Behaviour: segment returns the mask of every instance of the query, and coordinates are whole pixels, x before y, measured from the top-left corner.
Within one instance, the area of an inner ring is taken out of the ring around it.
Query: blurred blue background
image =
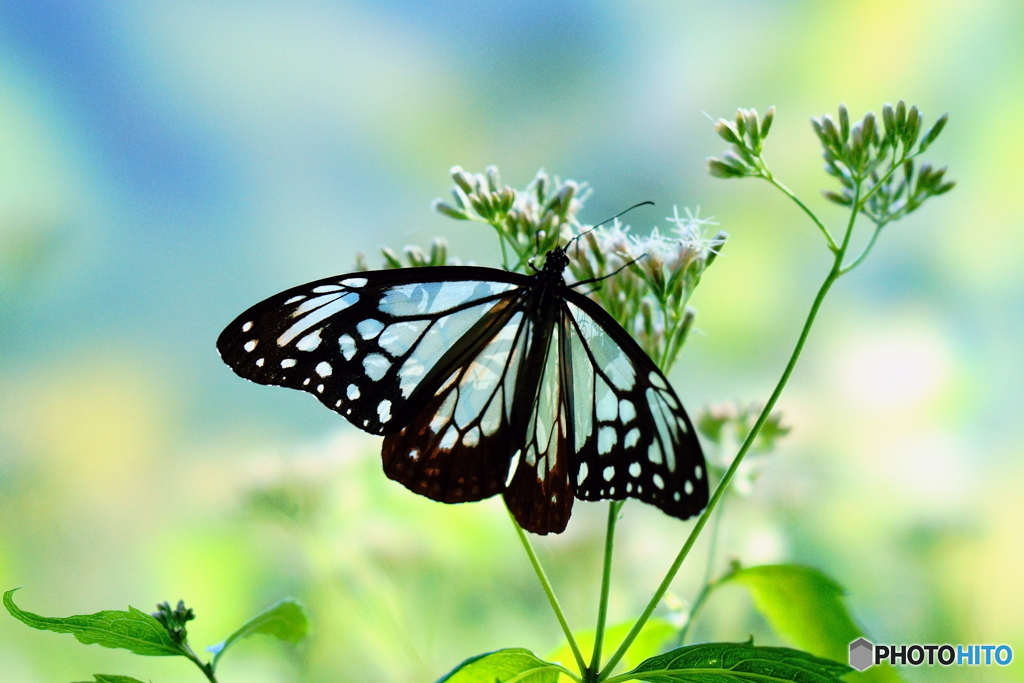
[[[747,494],[727,500],[718,563],[804,562],[826,571],[847,588],[855,617],[881,642],[1009,643],[1024,656],[1022,385],[1024,159],[1024,5],[1015,0],[873,0],[861,2],[243,2],[4,2],[0,13],[0,588],[26,586],[16,597],[30,611],[59,616],[185,599],[200,615],[190,632],[195,646],[218,642],[242,620],[287,593],[308,603],[316,632],[297,650],[254,639],[223,660],[221,681],[430,681],[470,654],[511,645],[549,652],[561,638],[499,500],[449,508],[412,495],[380,473],[378,444],[302,394],[246,384],[220,363],[213,344],[220,329],[245,307],[291,285],[347,271],[357,254],[447,237],[454,255],[496,266],[497,243],[488,229],[434,215],[429,201],[449,191],[448,168],[499,165],[505,181],[522,188],[540,167],[594,188],[580,220],[593,223],[641,200],[658,204],[629,216],[635,232],[646,232],[678,203],[714,216],[732,238],[694,297],[698,328],[672,377],[691,413],[718,401],[763,401],[771,391],[830,258],[814,227],[766,183],[715,180],[704,172],[704,158],[724,148],[705,115],[730,117],[737,107],[779,108],[765,154],[777,175],[834,224],[844,216],[817,195],[829,187],[808,120],[846,102],[855,118],[899,97],[922,108],[928,125],[946,109],[951,121],[927,157],[950,168],[958,188],[887,230],[868,263],[836,285],[781,406],[794,432],[760,466]],[[166,682],[198,680],[188,662],[139,658],[29,629],[0,617],[0,679],[9,683],[80,680],[101,671]],[[639,612],[690,527],[632,502],[621,526],[610,618],[622,621]],[[574,626],[593,624],[605,507],[578,502],[568,533],[537,542]],[[714,596],[695,636],[777,643],[738,590]],[[1018,662],[1002,670],[906,671],[907,680],[1024,681]],[[692,600],[704,570],[705,540],[672,588],[679,601]]]

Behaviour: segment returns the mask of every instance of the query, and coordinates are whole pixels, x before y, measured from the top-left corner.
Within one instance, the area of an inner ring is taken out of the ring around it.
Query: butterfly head
[[[542,272],[560,277],[565,269],[569,264],[569,259],[566,253],[566,247],[556,247],[546,253]]]

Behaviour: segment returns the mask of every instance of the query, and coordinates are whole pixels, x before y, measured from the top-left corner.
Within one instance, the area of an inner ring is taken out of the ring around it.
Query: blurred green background
[[[196,647],[217,642],[245,618],[287,593],[308,603],[316,632],[298,650],[255,639],[224,658],[221,682],[431,681],[469,655],[510,645],[548,653],[560,635],[499,500],[450,508],[415,496],[381,474],[377,443],[302,394],[245,383],[220,363],[213,344],[220,329],[245,307],[288,286],[350,270],[355,254],[447,236],[455,255],[491,266],[499,259],[490,230],[431,214],[429,201],[448,192],[448,167],[499,165],[506,181],[521,188],[540,166],[594,187],[580,220],[596,222],[640,200],[658,204],[629,216],[636,232],[646,231],[679,204],[714,215],[732,239],[695,296],[699,325],[672,376],[691,414],[707,403],[767,398],[830,259],[814,226],[765,183],[715,180],[704,173],[704,158],[724,148],[705,115],[730,117],[737,106],[778,109],[766,155],[778,175],[831,221],[843,217],[816,194],[828,186],[808,119],[846,102],[855,117],[901,98],[922,108],[928,125],[946,109],[951,121],[927,157],[950,168],[958,188],[887,231],[868,263],[835,287],[781,406],[793,432],[761,465],[748,495],[727,500],[718,565],[794,561],[821,568],[846,587],[855,616],[875,642],[1009,643],[1024,658],[1024,465],[1021,454],[1024,215],[1024,5],[1018,0],[894,0],[859,2],[406,2],[228,2],[2,0],[0,4],[0,588],[25,587],[16,597],[26,610],[58,616],[184,599],[199,615],[189,633]],[[6,683],[82,680],[95,671],[165,683],[201,680],[186,661],[146,659],[30,630],[1,614],[0,679]],[[637,614],[690,528],[633,502],[625,507],[611,603],[612,622]],[[592,626],[605,505],[578,503],[566,534],[536,542],[574,625]],[[714,596],[694,636],[776,643],[739,588]],[[906,671],[908,681],[1024,681],[1024,664],[1004,668]],[[692,600],[704,570],[705,538],[672,589],[680,601]]]

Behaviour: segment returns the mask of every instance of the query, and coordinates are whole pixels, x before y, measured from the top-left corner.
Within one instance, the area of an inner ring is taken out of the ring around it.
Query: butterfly
[[[385,474],[414,492],[444,503],[477,501],[501,493],[520,527],[537,534],[560,533],[566,528],[575,498],[586,500],[637,498],[683,520],[699,513],[708,502],[707,467],[693,426],[672,386],[634,339],[596,302],[566,283],[567,246],[548,251],[542,268],[530,275],[483,267],[449,265],[350,273],[305,284],[274,295],[240,314],[220,335],[216,345],[224,362],[243,379],[307,391],[362,430],[383,436],[382,457]]]

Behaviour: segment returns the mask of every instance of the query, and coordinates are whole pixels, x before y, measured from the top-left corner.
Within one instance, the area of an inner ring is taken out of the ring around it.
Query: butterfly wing
[[[705,461],[693,426],[666,377],[621,326],[597,304],[577,292],[568,290],[564,297],[563,333],[567,340],[566,351],[572,365],[568,377],[573,441],[571,445],[575,453],[570,474],[576,497],[586,500],[635,498],[654,505],[669,515],[685,520],[701,511],[709,501]]]
[[[500,328],[500,318],[530,280],[526,276],[493,269],[462,266],[445,266],[352,273],[301,285],[266,299],[238,316],[221,334],[216,345],[224,361],[239,375],[256,383],[284,386],[308,392],[361,429],[376,434],[393,433],[427,409],[434,392],[426,386],[439,384],[460,364],[477,353],[474,347],[486,342],[490,330]]]
[[[422,408],[402,430],[385,438],[382,453],[385,473],[413,491],[442,502],[453,503],[480,500],[502,491],[505,487],[514,448],[513,409],[519,377],[532,329],[520,299],[508,299],[493,308],[487,330],[477,330],[467,334],[477,341],[474,345],[466,344],[468,356],[458,363],[450,364],[439,386],[423,384],[423,392],[429,391]]]

